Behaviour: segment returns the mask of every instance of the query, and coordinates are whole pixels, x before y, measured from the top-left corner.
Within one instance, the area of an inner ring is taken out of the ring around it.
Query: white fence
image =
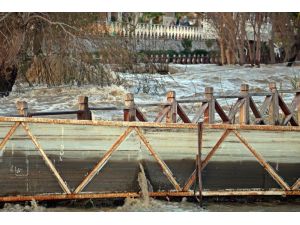
[[[203,22],[203,27],[183,26],[169,26],[153,24],[146,24],[140,23],[135,26],[130,24],[118,22],[108,22],[104,24],[100,23],[93,27],[93,29],[97,29],[95,33],[103,33],[108,33],[113,36],[115,35],[148,39],[159,39],[163,38],[168,39],[183,39],[200,40],[217,39],[217,34],[209,23],[210,22]],[[269,24],[264,24],[261,28],[261,41],[268,41],[270,38],[270,32],[273,27]],[[254,40],[254,34],[253,27],[249,24],[247,24],[246,29],[248,40]]]
[[[185,39],[183,38],[194,40],[211,39],[215,39],[215,35],[209,35],[203,28],[188,26],[168,26],[153,24],[144,24],[140,23],[135,26],[128,24],[121,23],[117,22],[107,23],[109,33],[113,35],[129,36],[133,36],[139,38],[153,38],[180,39]]]

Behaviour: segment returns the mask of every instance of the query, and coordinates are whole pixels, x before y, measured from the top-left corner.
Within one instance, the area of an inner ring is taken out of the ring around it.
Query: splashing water
[[[3,209],[0,211],[7,212],[42,212],[47,211],[45,207],[41,206],[39,206],[35,200],[33,200],[29,202],[31,203],[27,203],[24,205],[9,203],[5,203]]]
[[[140,170],[140,171],[138,175],[138,183],[140,187],[141,191],[141,197],[139,198],[126,198],[123,206],[119,207],[117,207],[117,209],[111,211],[167,211],[165,212],[172,211],[204,211],[203,209],[199,208],[196,204],[187,202],[185,197],[181,202],[170,202],[153,199],[154,198],[149,197],[149,191],[151,191],[152,187],[148,179],[147,178],[142,164],[141,163],[139,164]]]
[[[139,165],[141,172],[139,172],[138,177],[138,182],[141,189],[141,198],[143,202],[146,207],[149,206],[150,199],[149,195],[148,186],[148,181],[145,174],[144,169],[141,163]]]

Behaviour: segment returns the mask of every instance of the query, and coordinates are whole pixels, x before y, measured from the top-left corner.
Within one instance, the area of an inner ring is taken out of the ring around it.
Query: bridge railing
[[[175,91],[171,91],[167,92],[166,101],[140,104],[135,103],[133,94],[129,93],[125,95],[124,106],[120,107],[111,106],[109,107],[89,107],[88,97],[84,96],[79,96],[78,103],[78,110],[42,112],[31,112],[28,108],[27,102],[22,101],[17,103],[17,108],[20,115],[0,115],[1,116],[12,116],[31,117],[61,115],[77,115],[77,120],[92,120],[92,111],[123,111],[123,121],[137,121],[146,122],[151,121],[154,117],[154,122],[179,123],[179,122],[188,123],[196,123],[203,120],[207,124],[214,124],[219,123],[249,125],[249,124],[260,125],[299,126],[300,122],[300,83],[298,83],[298,89],[294,90],[278,90],[274,81],[269,84],[269,91],[265,92],[250,92],[249,85],[245,84],[241,85],[239,93],[234,95],[227,95],[214,93],[213,87],[206,87],[202,98],[192,99],[176,99],[176,95]],[[160,108],[159,112],[151,118],[150,116],[146,116],[147,112],[147,107],[152,107],[156,106]],[[287,103],[282,96],[284,93],[295,95],[291,103]],[[232,103],[231,107],[222,105],[220,99],[231,99]],[[194,112],[191,118],[188,111],[186,105],[193,104]],[[254,99],[260,98],[260,106]]]

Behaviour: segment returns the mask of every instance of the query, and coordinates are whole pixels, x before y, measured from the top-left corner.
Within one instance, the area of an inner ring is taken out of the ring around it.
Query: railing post
[[[279,125],[279,108],[278,93],[275,82],[271,82],[270,84],[269,82],[269,88],[272,93],[272,100],[269,109],[269,121],[271,125]]]
[[[249,97],[249,85],[247,84],[242,84],[240,88],[241,95],[243,95],[243,97],[245,100],[243,104],[241,105],[239,115],[239,120],[240,124],[248,124],[250,123],[249,112],[249,102],[250,104]]]
[[[26,101],[19,101],[16,103],[17,107],[17,108],[19,115],[26,117],[30,116],[29,115],[28,105]]]
[[[125,104],[124,115],[124,121],[136,121],[136,109],[134,101],[134,95],[131,93],[127,93],[125,96],[125,101],[124,106]]]
[[[77,119],[80,120],[92,120],[92,115],[90,109],[89,111],[88,101],[88,97],[86,96],[79,96],[78,99],[78,108],[81,111],[83,112],[78,112],[77,115]]]
[[[167,95],[167,102],[171,104],[171,108],[169,112],[167,113],[166,118],[166,122],[169,123],[176,123],[177,119],[176,120],[177,112],[177,108],[176,95],[175,91],[168,91],[166,97]]]
[[[213,124],[215,120],[215,100],[213,94],[213,87],[206,87],[205,90],[205,98],[206,98],[208,102],[208,106],[204,112],[204,123]]]

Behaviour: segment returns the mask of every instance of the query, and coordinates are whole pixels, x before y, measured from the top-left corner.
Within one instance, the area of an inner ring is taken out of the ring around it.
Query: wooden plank
[[[181,106],[177,103],[177,112],[180,117],[184,123],[191,123],[191,122],[189,118],[184,111]]]

